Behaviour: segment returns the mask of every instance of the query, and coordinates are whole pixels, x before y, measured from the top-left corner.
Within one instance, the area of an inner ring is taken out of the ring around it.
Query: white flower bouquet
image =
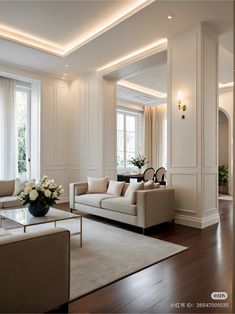
[[[63,192],[62,186],[60,185],[55,184],[54,179],[47,179],[47,176],[43,176],[43,178],[38,182],[34,181],[30,181],[25,184],[25,189],[20,193],[18,198],[20,203],[23,205],[29,204],[30,205],[32,204],[44,206],[44,207],[48,208],[55,204],[59,197]]]
[[[132,160],[131,158],[130,163],[139,168],[140,169],[142,169],[140,168],[149,162],[147,161],[145,156],[139,154],[136,158],[132,157]]]

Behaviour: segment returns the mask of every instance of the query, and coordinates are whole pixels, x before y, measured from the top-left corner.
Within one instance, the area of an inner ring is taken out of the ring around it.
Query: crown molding
[[[128,89],[143,93],[143,94],[148,95],[153,97],[162,98],[164,98],[163,99],[167,97],[167,94],[153,89],[148,88],[144,86],[137,84],[125,80],[121,80],[117,82],[117,85]]]
[[[112,72],[117,70],[132,63],[136,62],[163,51],[167,50],[167,39],[165,38],[160,40],[159,40],[141,48],[132,52],[105,65],[104,65],[96,70],[96,71],[101,73],[101,75],[105,75]]]

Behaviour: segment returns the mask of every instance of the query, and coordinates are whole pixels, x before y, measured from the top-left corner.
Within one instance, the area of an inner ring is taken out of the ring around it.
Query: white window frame
[[[31,86],[31,131],[30,137],[31,139],[31,166],[30,171],[31,175],[30,179],[39,180],[42,174],[41,173],[41,118],[41,82],[40,80],[27,77],[16,74],[3,71],[0,71],[0,76],[8,77],[17,81],[24,85],[30,84]]]
[[[31,177],[31,85],[28,83],[27,83],[20,81],[16,81],[15,90],[15,92],[20,91],[26,93],[27,93],[27,119],[26,132],[27,130],[26,139],[26,171],[27,169],[26,175],[27,179],[30,179]],[[17,172],[18,170],[18,163],[17,165]]]
[[[142,153],[142,146],[143,140],[142,136],[143,132],[142,133],[143,119],[143,113],[140,111],[119,106],[117,109],[117,114],[120,113],[124,115],[124,134],[126,134],[126,116],[133,116],[135,119],[136,123],[135,142],[135,156]],[[126,154],[127,156],[126,147],[126,136],[124,136],[124,167],[117,167],[118,172],[132,171],[136,168],[134,166],[132,167],[128,167],[127,165]]]

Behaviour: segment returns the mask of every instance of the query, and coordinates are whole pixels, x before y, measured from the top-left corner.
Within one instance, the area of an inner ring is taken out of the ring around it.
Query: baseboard
[[[201,218],[197,217],[194,217],[180,214],[176,214],[175,217],[175,223],[196,228],[203,229],[214,224],[219,223],[219,214],[217,213],[210,216]]]

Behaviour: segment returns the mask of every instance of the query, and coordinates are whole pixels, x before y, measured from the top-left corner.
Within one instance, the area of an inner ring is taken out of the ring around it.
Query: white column
[[[218,209],[217,158],[217,139],[218,95],[218,47],[217,36],[203,24],[201,24],[196,27],[169,39],[168,46],[168,124],[168,183],[174,187],[176,192],[175,199],[175,221],[178,223],[199,228],[204,228],[219,221]],[[178,103],[177,94],[181,90],[183,95],[182,104],[186,104],[185,119],[181,119],[182,111],[178,109]]]
[[[71,104],[72,104],[71,119],[71,180],[86,180],[87,176],[99,177],[108,175],[111,179],[116,177],[116,86],[115,82],[108,81],[99,76],[96,72],[90,75],[73,82],[71,86]]]

